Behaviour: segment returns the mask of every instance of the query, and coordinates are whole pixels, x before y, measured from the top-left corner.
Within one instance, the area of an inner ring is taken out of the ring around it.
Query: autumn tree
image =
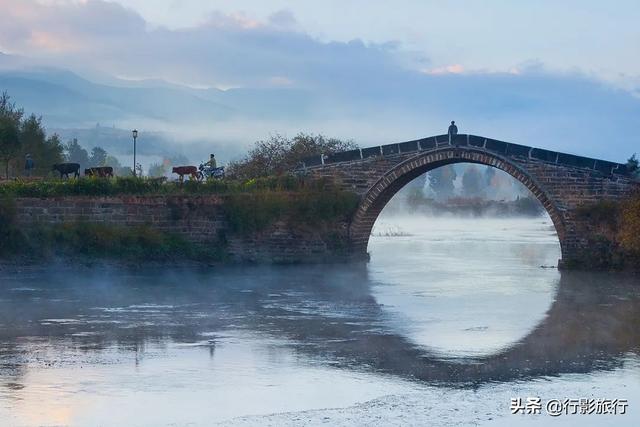
[[[293,170],[306,158],[322,154],[329,154],[358,148],[352,140],[344,140],[318,135],[300,133],[291,139],[279,134],[272,135],[268,139],[257,141],[254,146],[244,158],[235,162],[231,162],[227,169],[227,175],[235,178],[246,179],[272,175],[279,175]]]
[[[640,194],[637,194],[625,203],[624,202],[621,212],[619,236],[622,246],[627,250],[635,254],[640,260]]]

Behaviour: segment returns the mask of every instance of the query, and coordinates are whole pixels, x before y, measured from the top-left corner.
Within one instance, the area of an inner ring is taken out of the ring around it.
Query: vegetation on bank
[[[489,200],[478,197],[468,198],[460,197],[452,198],[442,201],[426,198],[419,194],[416,198],[415,193],[410,193],[407,199],[407,206],[412,213],[419,213],[431,215],[464,216],[478,217],[483,216],[509,217],[516,216],[522,216],[537,217],[544,214],[545,210],[541,203],[533,196],[526,196],[522,197],[518,196],[515,200]]]
[[[219,180],[213,179],[203,182],[191,181],[181,182],[167,182],[161,179],[142,177],[118,177],[111,179],[88,177],[75,179],[23,180],[8,181],[0,185],[0,195],[7,195],[17,197],[37,197],[41,198],[65,196],[106,196],[129,195],[149,195],[192,194],[196,195],[265,192],[305,192],[335,190],[335,185],[330,179],[313,179],[290,175],[282,175],[242,180]]]
[[[280,192],[238,193],[228,195],[224,201],[223,208],[231,231],[240,235],[244,235],[263,230],[278,220],[286,220],[289,227],[306,227],[321,228],[341,220],[347,220],[355,211],[358,205],[359,199],[356,194],[333,189],[315,192],[284,193]]]
[[[579,207],[576,213],[578,220],[582,221],[582,226],[588,228],[591,236],[588,246],[589,250],[587,264],[595,268],[606,268],[640,270],[640,193],[622,202],[608,201],[603,201]]]
[[[300,133],[291,139],[279,134],[272,135],[267,139],[257,141],[245,157],[240,160],[232,162],[227,166],[227,175],[236,179],[250,179],[262,177],[282,175],[296,169],[304,159],[321,154],[329,154],[358,148],[354,141],[327,137],[323,135],[317,135]]]
[[[16,183],[0,186],[0,258],[24,257],[31,259],[46,258],[55,255],[121,259],[126,261],[147,260],[182,260],[217,261],[226,258],[226,236],[209,244],[195,244],[180,236],[155,229],[150,225],[135,227],[80,222],[76,223],[30,225],[22,229],[18,224],[16,197],[44,197],[68,195],[108,196],[122,194],[149,195],[187,195],[218,194],[221,199],[221,207],[229,225],[228,233],[241,237],[260,232],[278,221],[285,221],[287,228],[330,230],[335,223],[350,217],[357,207],[359,199],[355,193],[341,191],[326,180],[311,181],[288,176],[239,182],[233,181],[188,182],[181,186],[140,178],[131,178],[110,180],[88,179],[33,183]],[[172,220],[180,220],[185,211],[181,204],[169,215]]]

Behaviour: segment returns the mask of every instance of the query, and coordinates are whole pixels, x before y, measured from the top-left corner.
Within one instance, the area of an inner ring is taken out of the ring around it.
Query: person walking
[[[456,125],[455,126],[455,121],[451,121],[451,123],[448,129],[449,143],[452,144],[455,142],[457,134],[458,134],[458,129]]]
[[[30,154],[26,154],[25,159],[25,176],[30,177],[35,166],[34,160],[32,158]]]

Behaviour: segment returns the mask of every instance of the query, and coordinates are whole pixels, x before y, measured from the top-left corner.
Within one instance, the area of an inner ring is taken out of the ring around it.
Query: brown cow
[[[105,167],[94,167],[86,169],[85,170],[85,176],[102,177],[113,177],[113,168],[108,166],[103,166]]]
[[[195,166],[176,166],[178,167],[173,167],[172,172],[179,175],[179,179],[182,183],[183,180],[185,175],[190,175],[192,180],[197,180],[197,176],[198,170]]]

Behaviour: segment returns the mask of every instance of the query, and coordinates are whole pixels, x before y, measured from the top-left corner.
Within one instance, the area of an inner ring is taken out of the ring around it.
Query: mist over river
[[[606,273],[560,272],[555,267],[560,256],[558,240],[548,217],[511,219],[420,218],[414,217],[380,217],[369,245],[370,263],[299,266],[240,266],[206,269],[150,269],[82,268],[54,265],[37,269],[0,273],[0,425],[25,426],[292,425],[529,425],[634,426],[640,424],[640,284],[636,277]],[[547,415],[544,405],[549,399],[628,399],[625,415]],[[511,398],[541,397],[542,413],[511,415]]]

